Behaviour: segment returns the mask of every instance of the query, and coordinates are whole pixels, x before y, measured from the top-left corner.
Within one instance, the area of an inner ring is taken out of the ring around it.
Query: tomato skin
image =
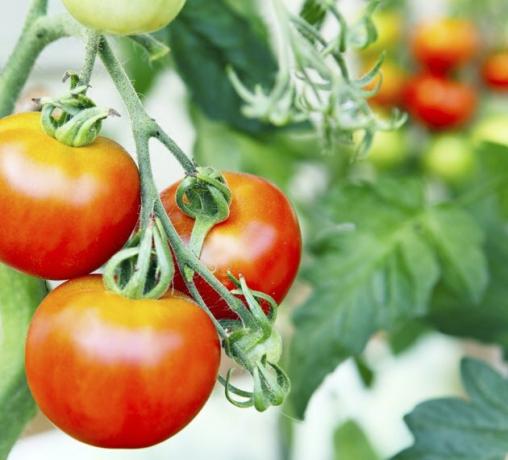
[[[413,53],[416,59],[421,63],[430,71],[434,73],[441,74],[453,69],[461,66],[469,61],[477,51],[479,42],[478,34],[474,25],[470,21],[446,18],[441,20],[424,23],[417,27],[413,40]]]
[[[459,127],[469,121],[475,111],[477,100],[474,89],[466,84],[431,75],[422,75],[411,79],[406,87],[404,99],[406,107],[413,117],[432,129],[441,130]]]
[[[508,50],[490,55],[485,61],[482,70],[483,79],[489,88],[500,91],[508,91]]]
[[[26,373],[29,386],[40,408],[56,426],[77,439],[92,445],[109,448],[139,448],[151,446],[164,440],[178,432],[194,418],[206,402],[215,384],[220,360],[220,345],[214,326],[206,314],[186,296],[169,293],[160,300],[130,300],[105,290],[100,276],[92,275],[67,282],[48,295],[36,312],[29,330],[26,345]]]
[[[200,258],[229,290],[235,287],[227,275],[228,271],[237,277],[243,275],[251,289],[261,291],[273,297],[277,303],[281,302],[287,293],[296,276],[301,258],[301,235],[298,220],[291,205],[283,193],[276,187],[262,178],[248,174],[232,172],[225,172],[224,176],[232,192],[233,197],[228,220],[215,226],[206,237]],[[177,231],[185,242],[189,241],[194,221],[180,210],[175,201],[175,195],[179,182],[162,192],[161,197],[163,204]],[[195,276],[196,286],[214,315],[217,319],[232,319],[236,316],[231,312],[225,303],[205,281]],[[187,292],[184,281],[178,272],[173,283],[176,289]]]
[[[140,183],[138,169],[131,157],[117,144],[105,138],[99,138],[88,147],[74,148],[63,145],[43,132],[40,126],[40,113],[28,113],[11,116],[0,120],[0,225],[2,232],[0,243],[0,260],[17,269],[45,279],[68,279],[87,274],[97,269],[125,244],[137,221],[140,203]]]
[[[129,35],[153,32],[164,27],[176,17],[185,4],[185,0],[68,0],[62,0],[70,14],[79,22],[87,27],[102,32],[119,35]]]

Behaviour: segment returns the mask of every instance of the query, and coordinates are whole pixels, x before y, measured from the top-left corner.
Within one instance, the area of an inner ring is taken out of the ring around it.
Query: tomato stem
[[[81,72],[79,76],[79,81],[80,85],[87,87],[89,86],[95,63],[99,48],[101,37],[97,32],[88,29],[87,34],[87,39],[85,53],[85,60]]]

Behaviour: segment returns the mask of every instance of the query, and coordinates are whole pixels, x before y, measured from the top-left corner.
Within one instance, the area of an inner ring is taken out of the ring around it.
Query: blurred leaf
[[[429,332],[429,326],[419,319],[416,320],[412,319],[401,324],[392,329],[388,337],[388,341],[391,351],[396,355],[403,353],[409,349],[424,335]]]
[[[300,16],[308,22],[318,28],[323,24],[326,17],[327,11],[323,4],[323,2],[319,0],[305,0],[301,11]]]
[[[279,131],[253,137],[233,129],[224,124],[211,121],[196,110],[193,114],[193,118],[197,133],[196,142],[194,148],[194,158],[198,163],[214,166],[222,170],[231,170],[247,172],[263,176],[286,188],[296,172],[297,161],[313,158],[318,147],[315,139],[306,137],[299,132]]]
[[[375,374],[374,372],[363,358],[359,356],[354,357],[354,363],[357,370],[358,374],[361,379],[366,388],[371,388],[375,380]]]
[[[2,378],[0,382],[0,458],[5,459],[27,422],[35,415],[36,407],[26,383],[24,367],[24,350],[26,334],[33,312],[47,292],[45,281],[29,277],[0,264],[0,319],[1,323],[0,356],[0,369],[2,369]]]
[[[415,442],[413,446],[395,456],[393,460],[505,460],[508,450],[508,381],[481,361],[470,359],[464,359],[461,366],[462,380],[469,399],[468,401],[457,398],[445,398],[428,401],[417,406],[412,413],[405,417],[405,421],[415,438]]]
[[[231,66],[246,84],[256,83],[270,87],[273,82],[276,70],[276,64],[267,41],[259,32],[259,21],[255,18],[251,21],[231,8],[224,0],[189,0],[180,15],[170,26],[170,46],[179,71],[190,92],[193,101],[212,119],[223,121],[239,129],[255,133],[261,132],[271,128],[255,120],[246,118],[240,113],[243,103],[231,84],[226,72],[227,67]]]
[[[334,434],[334,460],[379,460],[380,458],[376,453],[365,434],[357,423],[351,420],[349,420],[337,428]]]
[[[292,344],[289,370],[292,378],[292,406],[297,417],[303,417],[309,399],[328,373],[332,372],[344,359],[361,353],[372,334],[381,329],[390,330],[406,320],[423,316],[427,312],[432,291],[439,280],[454,289],[457,295],[475,301],[480,297],[487,278],[487,264],[482,252],[482,235],[474,220],[459,208],[426,205],[423,196],[423,186],[417,181],[399,179],[382,181],[375,186],[365,185],[339,187],[323,199],[322,218],[316,218],[316,240],[312,246],[314,258],[303,272],[314,288],[310,298],[296,311],[293,319],[296,329]],[[350,222],[355,228],[346,232],[339,224]]]

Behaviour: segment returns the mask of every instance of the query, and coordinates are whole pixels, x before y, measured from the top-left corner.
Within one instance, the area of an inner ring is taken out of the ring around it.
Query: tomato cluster
[[[85,147],[70,147],[49,136],[42,128],[40,113],[26,113],[0,119],[0,223],[4,232],[0,242],[0,260],[22,271],[46,279],[69,280],[48,295],[34,315],[26,340],[26,371],[29,387],[40,408],[59,428],[78,439],[96,446],[114,448],[141,448],[163,441],[185,427],[202,408],[213,390],[220,362],[220,344],[214,324],[209,317],[190,297],[181,274],[177,273],[169,291],[161,299],[129,298],[107,290],[101,275],[90,275],[122,248],[137,225],[140,207],[140,178],[138,168],[126,151],[113,141],[100,137]],[[229,290],[236,288],[229,275],[244,277],[250,289],[262,292],[281,302],[296,276],[301,256],[301,239],[299,225],[294,211],[285,195],[272,184],[256,176],[238,173],[225,173],[224,178],[232,194],[229,218],[210,230],[205,239],[200,259]],[[161,199],[181,238],[188,244],[195,221],[180,210],[175,199],[178,182],[162,192]],[[223,299],[202,279],[196,276],[196,285],[206,304],[217,319],[237,319]]]

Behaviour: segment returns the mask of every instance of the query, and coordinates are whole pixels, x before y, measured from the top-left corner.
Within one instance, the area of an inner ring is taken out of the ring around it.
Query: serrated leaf
[[[334,460],[378,460],[379,458],[366,435],[358,424],[352,420],[348,420],[337,428],[334,434]]]
[[[189,0],[180,15],[170,26],[170,44],[178,70],[188,88],[193,101],[212,119],[223,121],[239,129],[254,133],[258,133],[270,128],[258,121],[244,117],[240,111],[243,103],[232,86],[226,71],[228,66],[232,67],[239,77],[248,84],[256,83],[270,87],[277,69],[273,56],[264,36],[259,33],[259,21],[250,21],[233,9],[223,0]]]
[[[34,416],[36,408],[26,383],[24,368],[24,345],[26,334],[33,312],[47,292],[45,282],[17,272],[1,264],[0,266],[0,367],[2,371],[0,383],[0,459],[5,459],[26,424]]]
[[[467,393],[468,399],[446,398],[428,401],[419,405],[404,419],[415,438],[414,445],[395,456],[393,460],[505,460],[508,450],[508,380],[480,361],[471,359],[462,360],[461,370],[464,387]]]
[[[319,229],[314,232],[321,235],[312,245],[315,258],[303,272],[313,287],[310,297],[296,312],[293,318],[296,330],[292,343],[289,369],[292,380],[291,404],[296,416],[303,417],[309,399],[328,373],[332,372],[343,360],[361,353],[370,337],[380,329],[390,330],[409,320],[424,316],[428,311],[432,292],[439,280],[446,280],[452,287],[465,286],[475,295],[480,295],[486,281],[486,261],[482,251],[483,239],[475,221],[459,208],[429,207],[424,202],[423,186],[417,181],[398,180],[383,181],[375,186],[363,185],[340,187],[330,193],[320,209]],[[348,232],[326,232],[323,214],[331,221],[332,228],[342,223],[350,223],[353,229]],[[465,259],[461,265],[457,263],[459,253]],[[460,227],[452,229],[447,225],[451,222]]]

